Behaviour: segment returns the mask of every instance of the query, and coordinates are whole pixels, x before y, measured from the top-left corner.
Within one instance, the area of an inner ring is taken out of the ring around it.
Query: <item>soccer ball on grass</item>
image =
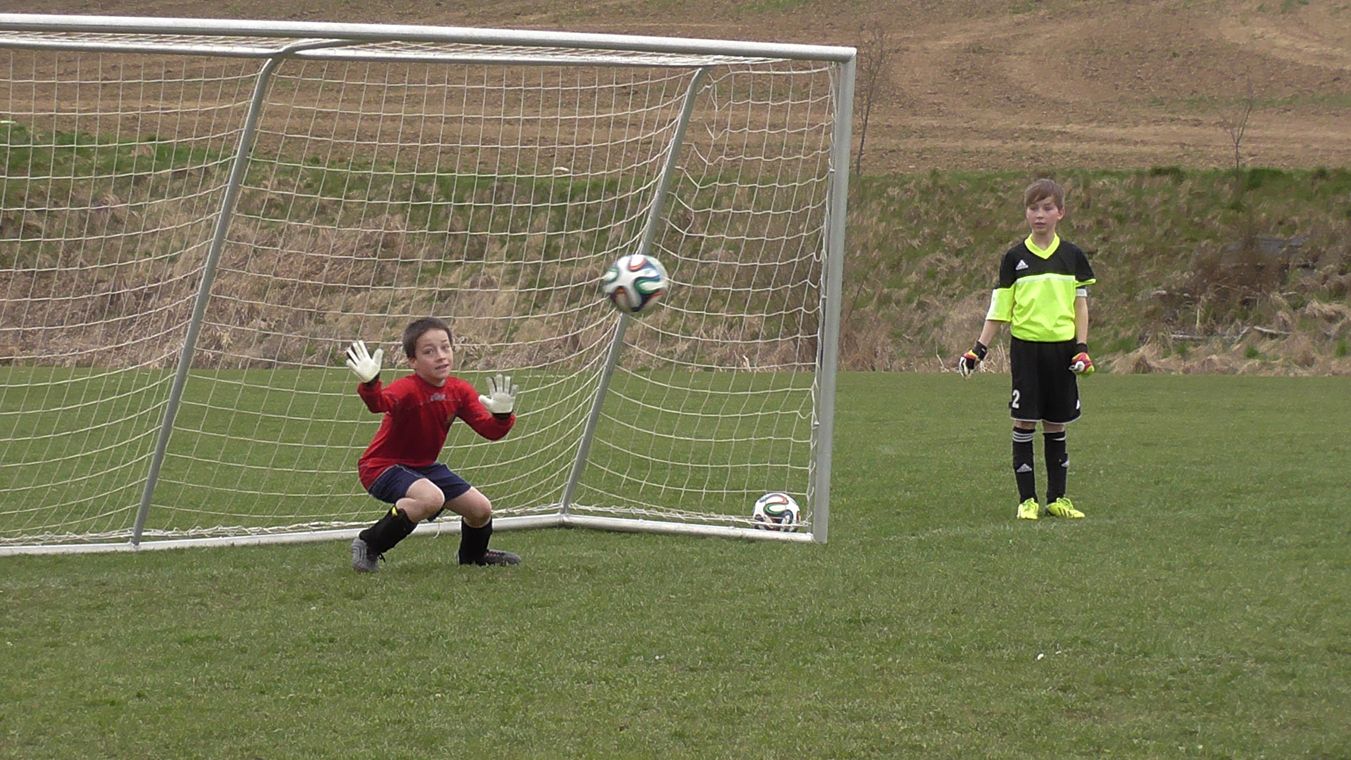
[[[615,308],[622,312],[636,315],[649,308],[665,293],[669,286],[669,280],[665,269],[654,257],[642,254],[630,254],[620,258],[605,272],[602,283],[602,291]]]
[[[801,511],[799,506],[790,495],[780,492],[771,492],[763,495],[755,503],[752,516],[756,529],[790,532],[796,531],[800,518]]]

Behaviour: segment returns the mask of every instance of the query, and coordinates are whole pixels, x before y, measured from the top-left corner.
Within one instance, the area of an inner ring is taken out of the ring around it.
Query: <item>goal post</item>
[[[0,554],[312,540],[351,536],[378,512],[355,478],[355,463],[380,421],[361,404],[341,355],[355,338],[386,349],[386,382],[407,373],[398,337],[409,320],[435,314],[453,325],[456,373],[478,386],[491,373],[511,374],[520,388],[518,426],[501,442],[479,440],[464,424],[452,426],[442,459],[492,499],[499,529],[559,526],[825,542],[827,533],[854,64],[853,48],[612,35],[388,25],[0,14]],[[622,317],[599,294],[599,274],[620,255],[642,251],[664,262],[673,286],[654,310]],[[789,492],[804,509],[795,532],[755,530],[750,506],[767,491]],[[454,520],[425,525],[419,532],[458,530]]]

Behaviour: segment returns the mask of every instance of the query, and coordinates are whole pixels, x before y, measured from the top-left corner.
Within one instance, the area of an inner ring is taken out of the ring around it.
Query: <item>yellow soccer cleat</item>
[[[1028,499],[1018,505],[1016,516],[1021,520],[1037,520],[1040,516],[1040,506],[1036,499]]]
[[[1050,515],[1061,518],[1074,519],[1080,519],[1085,517],[1084,513],[1075,508],[1069,498],[1065,497],[1061,497],[1047,505],[1047,511]]]

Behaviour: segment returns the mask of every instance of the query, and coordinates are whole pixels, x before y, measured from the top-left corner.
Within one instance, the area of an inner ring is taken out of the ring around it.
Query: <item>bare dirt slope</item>
[[[1023,0],[921,0],[906,2],[815,0],[752,0],[745,2],[642,0],[452,2],[448,0],[287,0],[45,0],[43,13],[238,18],[474,26],[786,41],[854,45],[865,53],[881,38],[892,52],[886,82],[878,88],[868,133],[865,172],[922,171],[933,168],[982,170],[1071,167],[1232,166],[1236,147],[1223,125],[1236,120],[1249,100],[1255,106],[1239,151],[1244,164],[1280,167],[1345,166],[1351,164],[1351,0],[1268,0],[1264,2]],[[0,9],[13,12],[36,10],[31,3],[0,0]]]

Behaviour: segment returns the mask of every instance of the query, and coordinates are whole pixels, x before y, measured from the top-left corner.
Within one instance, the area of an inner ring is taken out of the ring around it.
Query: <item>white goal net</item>
[[[342,352],[354,338],[385,349],[387,382],[407,372],[398,338],[406,322],[430,314],[453,324],[457,374],[482,388],[487,373],[509,373],[520,387],[517,427],[499,443],[481,440],[464,424],[453,425],[441,459],[492,499],[499,528],[559,525],[825,540],[853,62],[850,48],[424,27],[0,15],[0,553],[337,537],[369,524],[381,509],[357,482],[355,463],[380,422],[359,400]],[[598,278],[613,259],[635,251],[654,254],[670,272],[672,289],[649,314],[623,318],[601,297]],[[797,532],[754,531],[751,504],[769,490],[790,493],[804,508]]]

